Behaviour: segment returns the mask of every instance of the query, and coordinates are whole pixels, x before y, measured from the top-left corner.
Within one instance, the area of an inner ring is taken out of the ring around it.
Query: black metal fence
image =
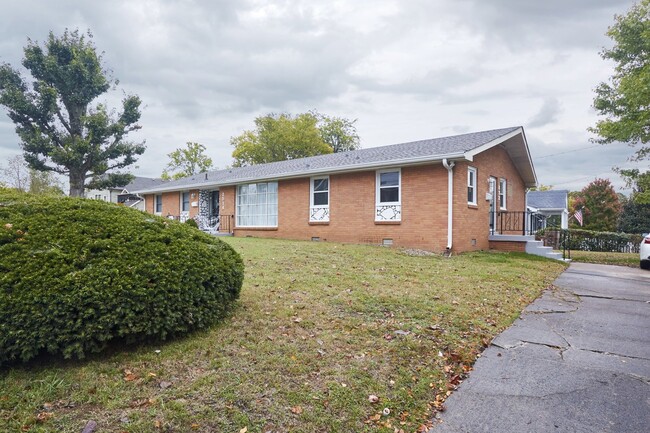
[[[525,211],[501,211],[490,214],[490,222],[494,221],[494,225],[492,225],[492,234],[515,235],[535,235],[538,231],[547,227],[547,217],[541,214]]]
[[[606,232],[600,232],[578,229],[556,230],[558,229],[547,229],[538,231],[535,237],[539,240],[543,240],[545,246],[549,246],[563,251],[564,258],[570,258],[571,251],[612,252],[617,253],[639,253],[639,249],[643,236],[639,234],[633,234]]]

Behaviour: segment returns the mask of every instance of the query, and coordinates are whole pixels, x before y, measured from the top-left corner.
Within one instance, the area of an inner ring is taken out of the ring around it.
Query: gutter
[[[447,254],[450,254],[452,248],[453,242],[453,168],[455,165],[454,161],[448,162],[447,158],[444,158],[442,161],[443,166],[447,169],[448,173],[448,211],[447,234],[447,245],[446,250]]]

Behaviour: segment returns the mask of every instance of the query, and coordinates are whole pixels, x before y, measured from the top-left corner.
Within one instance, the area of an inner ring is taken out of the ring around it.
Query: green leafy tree
[[[357,120],[351,120],[340,117],[331,117],[316,112],[312,113],[319,119],[318,126],[322,140],[332,148],[334,153],[355,150],[360,148],[360,139],[356,130],[355,124]]]
[[[540,184],[539,186],[530,188],[530,191],[548,191],[553,189],[553,185],[548,185]]]
[[[179,179],[183,177],[189,176],[209,170],[213,167],[212,159],[205,155],[206,146],[193,142],[186,142],[186,148],[180,148],[168,154],[170,161],[163,171],[161,177],[165,180]]]
[[[233,165],[236,167],[266,163],[332,153],[332,148],[324,142],[317,126],[318,119],[313,113],[305,113],[294,116],[287,114],[273,114],[257,117],[255,121],[255,130],[244,131],[241,135],[231,138],[231,143],[235,148],[232,155],[234,159]]]
[[[85,187],[123,186],[132,179],[132,175],[109,171],[126,167],[134,163],[145,150],[144,144],[125,141],[127,134],[139,129],[140,109],[141,100],[136,96],[126,96],[122,102],[122,111],[115,116],[104,104],[91,105],[96,98],[105,93],[117,82],[112,80],[102,65],[101,58],[91,41],[92,35],[67,30],[59,38],[51,32],[43,47],[29,39],[24,51],[23,65],[31,75],[32,79],[24,79],[19,72],[7,64],[0,65],[0,105],[5,106],[20,138],[25,160],[31,168],[40,171],[50,171],[69,176],[70,196],[83,196]]]
[[[354,121],[339,117],[331,117],[321,114],[315,111],[294,115],[288,114],[270,114],[255,118],[256,129],[244,131],[241,135],[231,138],[231,143],[235,148],[232,155],[234,159],[234,166],[244,166],[312,156],[358,149],[360,144]]]
[[[616,231],[617,223],[621,210],[621,205],[618,197],[611,183],[608,179],[595,179],[578,193],[574,194],[574,199],[571,204],[572,211],[582,210],[584,225],[582,228],[597,231]],[[574,226],[578,223],[572,220]]]
[[[632,188],[632,193],[629,199],[639,204],[650,204],[650,171],[642,172],[638,169],[619,169],[618,172],[626,181],[627,186]]]
[[[650,0],[640,0],[626,15],[616,16],[614,25],[609,28],[607,34],[614,42],[614,47],[602,51],[601,56],[607,60],[612,60],[615,64],[615,70],[608,83],[601,83],[595,90],[594,108],[606,118],[598,121],[595,127],[589,129],[600,137],[596,141],[601,143],[626,142],[633,146],[640,145],[631,160],[640,160],[650,155],[650,147],[645,145],[650,141]]]
[[[61,184],[54,173],[50,171],[38,171],[30,168],[29,173],[29,192],[34,194],[57,195],[65,195],[61,185]]]
[[[622,207],[622,211],[618,223],[618,231],[627,233],[640,234],[650,232],[650,204],[641,204],[631,199],[626,201]]]

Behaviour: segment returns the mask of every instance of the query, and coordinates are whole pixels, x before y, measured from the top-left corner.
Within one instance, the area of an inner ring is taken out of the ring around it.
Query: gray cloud
[[[561,105],[558,99],[554,97],[550,97],[545,99],[539,111],[531,118],[527,124],[531,128],[540,127],[548,125],[554,123],[561,111]]]
[[[595,122],[595,114],[589,110],[594,85],[607,77],[609,67],[597,55],[598,50],[609,41],[603,36],[615,13],[625,13],[633,0],[589,0],[532,2],[452,0],[359,0],[354,2],[223,0],[85,2],[80,0],[23,0],[4,7],[0,20],[0,60],[18,66],[28,37],[44,42],[50,29],[59,34],[65,27],[90,29],[107,66],[120,81],[119,89],[104,98],[112,106],[117,106],[124,92],[138,94],[146,105],[141,122],[143,128],[132,139],[147,140],[148,150],[139,163],[139,175],[159,175],[167,154],[189,140],[207,143],[209,153],[222,167],[230,163],[229,138],[252,126],[253,117],[268,112],[319,110],[325,113],[359,119],[358,126],[364,147],[448,134],[522,124],[528,129],[533,156],[553,152],[557,146],[574,147],[589,140],[585,129]],[[12,123],[0,112],[0,160],[20,152]],[[536,164],[541,179],[551,172],[555,178],[566,172],[565,158],[555,165],[546,157]],[[581,166],[594,171],[612,155],[594,151]],[[533,102],[543,100],[541,108]]]

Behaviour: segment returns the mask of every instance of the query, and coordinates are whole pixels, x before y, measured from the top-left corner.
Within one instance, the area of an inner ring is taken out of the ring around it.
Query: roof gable
[[[568,190],[549,190],[547,191],[529,191],[527,194],[527,205],[540,210],[551,209],[567,209],[568,203]]]

